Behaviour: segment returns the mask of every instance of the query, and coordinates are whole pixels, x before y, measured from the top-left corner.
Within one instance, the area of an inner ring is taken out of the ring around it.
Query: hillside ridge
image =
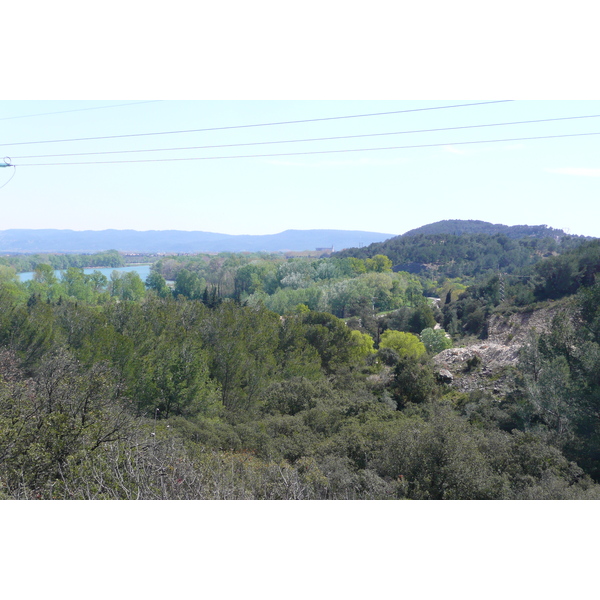
[[[391,238],[395,234],[352,230],[313,229],[309,230],[298,230],[290,229],[276,234],[256,235],[236,235],[198,231],[166,230],[151,230],[147,231],[110,229],[98,231],[92,230],[82,231],[51,229],[11,229],[0,232],[0,252],[12,253],[59,252],[91,253],[115,249],[122,252],[164,252],[187,253],[210,252],[267,252],[312,250],[321,247],[337,249],[371,244]]]
[[[474,234],[481,234],[494,235],[499,233],[503,234],[512,239],[519,239],[527,237],[537,238],[552,237],[556,239],[569,235],[563,230],[550,227],[546,225],[517,225],[511,226],[478,220],[444,220],[431,223],[406,232],[400,237],[407,237],[419,235],[428,235],[447,234],[451,235]]]

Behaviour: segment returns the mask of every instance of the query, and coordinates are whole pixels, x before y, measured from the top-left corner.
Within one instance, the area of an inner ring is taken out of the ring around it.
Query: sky
[[[449,128],[600,114],[597,72],[598,37],[589,3],[573,0],[566,11],[561,5],[505,1],[499,11],[470,0],[402,4],[373,0],[367,11],[361,3],[309,0],[297,6],[268,1],[204,3],[191,12],[189,3],[173,0],[168,6],[109,0],[95,7],[64,0],[45,5],[26,0],[3,8],[3,60],[0,72],[0,155],[9,157],[16,168],[0,168],[0,230],[15,228],[193,230],[232,234],[273,234],[289,229],[346,229],[398,234],[441,219],[474,219],[506,224],[546,225],[600,238],[600,221],[594,218],[600,194],[600,135],[524,140],[520,138],[600,132],[600,117],[453,130]],[[31,166],[40,163],[127,161],[156,160],[107,164]],[[166,135],[141,134],[221,127],[230,129]],[[444,106],[507,99],[514,101],[450,109]],[[287,125],[243,126],[313,119],[328,119]],[[108,136],[112,139],[63,142],[57,140]],[[284,155],[247,158],[214,158],[255,154]],[[395,114],[341,119],[335,118],[383,112]],[[50,158],[23,158],[50,154],[80,154]],[[376,150],[372,148],[430,145],[425,147]],[[373,136],[321,141],[314,138]],[[404,133],[429,128],[447,131]]]
[[[600,197],[600,135],[519,140],[523,138],[600,133],[600,101],[460,100],[300,100],[116,100],[99,101],[17,100],[0,102],[0,154],[17,167],[0,169],[1,230],[17,228],[93,230],[112,229],[156,230],[161,229],[197,230],[233,234],[272,234],[288,229],[336,229],[372,231],[396,234],[442,219],[474,219],[506,224],[545,224],[577,234],[600,237],[600,221],[592,218]],[[108,139],[65,142],[60,140],[112,136]],[[564,120],[512,125],[503,124],[546,119]],[[181,133],[168,132],[216,128],[230,129]],[[319,140],[319,138],[363,136],[349,139]],[[315,120],[283,125],[273,123]]]

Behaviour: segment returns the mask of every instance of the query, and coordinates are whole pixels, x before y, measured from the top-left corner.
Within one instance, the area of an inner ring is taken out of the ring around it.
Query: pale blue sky
[[[600,136],[592,136],[464,145],[458,142],[600,132],[600,118],[592,118],[464,130],[226,148],[47,158],[20,158],[27,156],[218,145],[396,132],[600,114],[600,101],[519,101],[378,116],[219,131],[70,142],[16,145],[17,143],[255,124],[414,109],[477,102],[469,99],[445,101],[167,101],[133,104],[134,100],[70,101],[0,101],[0,152],[18,166],[14,179],[0,191],[3,207],[0,228],[131,229],[185,229],[237,234],[267,234],[289,229],[357,229],[397,234],[440,219],[476,219],[507,224],[546,224],[580,234],[600,236],[600,222],[594,218],[600,196]],[[31,163],[127,160],[266,154],[414,145],[446,144],[438,147],[236,159],[59,166],[26,166]],[[10,118],[120,104],[132,104],[104,109]],[[0,186],[12,175],[12,169],[1,169]]]

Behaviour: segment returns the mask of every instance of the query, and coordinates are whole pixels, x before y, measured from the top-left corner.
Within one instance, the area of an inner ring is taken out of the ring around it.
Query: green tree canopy
[[[410,333],[391,330],[386,330],[381,336],[379,346],[381,348],[390,348],[396,351],[401,358],[407,356],[417,358],[426,353],[426,348],[416,335]]]

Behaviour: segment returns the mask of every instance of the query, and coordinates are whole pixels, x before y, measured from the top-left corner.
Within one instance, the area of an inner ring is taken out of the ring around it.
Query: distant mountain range
[[[81,231],[50,229],[13,229],[0,231],[0,253],[38,253],[42,252],[91,253],[113,249],[124,252],[159,253],[234,252],[257,252],[302,251],[333,247],[335,251],[353,248],[361,248],[388,240],[425,235],[503,234],[512,239],[552,237],[556,239],[570,235],[564,231],[543,225],[522,225],[510,226],[475,220],[442,220],[409,231],[400,236],[387,233],[322,229],[304,230],[291,230],[269,235],[234,235],[195,231],[164,230],[148,231],[125,230]]]
[[[333,248],[337,250],[353,247],[360,247],[391,238],[394,234],[359,231],[329,230],[288,230],[277,234],[265,235],[233,235],[195,231],[147,231],[125,230],[82,231],[47,229],[11,229],[0,232],[0,253],[36,253],[43,252],[92,253],[113,249],[123,252],[133,252],[154,253],[161,252],[184,253],[207,252],[269,252],[314,250],[318,248]]]

